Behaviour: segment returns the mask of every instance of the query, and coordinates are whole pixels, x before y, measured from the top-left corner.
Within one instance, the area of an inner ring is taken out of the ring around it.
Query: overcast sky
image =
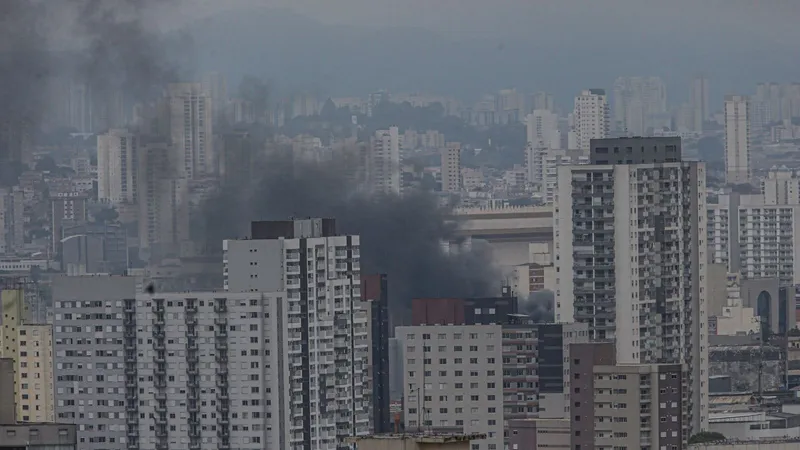
[[[436,30],[453,37],[503,37],[529,35],[538,29],[568,32],[573,28],[583,29],[592,28],[598,33],[620,31],[628,27],[634,31],[647,30],[653,33],[682,33],[700,27],[708,33],[752,35],[764,40],[790,42],[800,36],[797,25],[800,14],[800,1],[796,0],[333,0],[192,0],[197,15],[209,14],[223,9],[249,7],[259,5],[286,8],[329,24],[372,26],[414,26]]]

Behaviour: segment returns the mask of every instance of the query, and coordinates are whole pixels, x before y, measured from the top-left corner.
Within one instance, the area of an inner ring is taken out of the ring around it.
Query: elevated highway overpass
[[[528,243],[537,242],[553,242],[553,206],[529,206],[525,207],[479,208],[456,208],[448,218],[459,226],[456,235],[460,237],[484,240],[492,245],[496,261],[503,266],[508,266],[528,263]]]

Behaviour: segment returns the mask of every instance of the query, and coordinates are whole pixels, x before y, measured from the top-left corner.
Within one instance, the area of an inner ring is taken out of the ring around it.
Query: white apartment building
[[[704,76],[700,75],[693,78],[690,87],[690,104],[693,127],[693,131],[698,132],[703,132],[703,125],[704,121],[710,118],[709,95],[709,90],[708,79]]]
[[[618,77],[614,84],[613,91],[613,105],[614,129],[626,135],[635,136],[644,136],[648,129],[655,127],[657,117],[667,112],[666,93],[666,85],[660,77]]]
[[[139,419],[138,409],[135,365],[138,359],[135,345],[126,349],[125,343],[126,323],[124,315],[124,301],[133,302],[137,291],[137,280],[132,277],[90,276],[64,276],[53,279],[54,334],[56,422],[73,423],[77,426],[79,447],[83,450],[140,450],[136,442],[129,442],[128,420]],[[135,328],[135,317],[126,324]],[[133,384],[127,385],[129,379]]]
[[[360,285],[360,245],[358,236],[337,235],[333,219],[310,219],[278,222],[253,222],[251,239],[223,241],[225,289],[231,292],[259,292],[279,295],[284,301],[286,331],[282,345],[286,354],[286,379],[292,382],[279,386],[291,400],[286,411],[285,446],[275,447],[296,450],[308,448],[333,449],[342,444],[346,436],[370,434],[371,402],[371,381],[369,377],[369,335],[367,306],[361,302]]]
[[[761,202],[751,204],[743,200],[738,209],[738,229],[741,272],[744,279],[779,278],[782,285],[793,285],[800,282],[800,246],[797,241],[800,237],[800,205],[765,205]]]
[[[561,137],[558,126],[559,122],[559,118],[557,114],[548,110],[535,110],[526,117],[526,124],[527,144],[542,148],[551,148],[556,149],[561,147]]]
[[[735,205],[733,211],[733,216],[731,216],[731,208],[730,197],[727,195],[720,195],[717,200],[717,203],[707,203],[707,255],[709,264],[725,264],[729,271],[738,271],[738,252],[732,252],[731,245],[736,245],[738,249],[738,238],[736,237],[738,226],[738,221],[732,224],[731,219],[736,219],[737,215],[737,211]],[[732,265],[731,256],[735,257]]]
[[[170,141],[174,154],[170,161],[175,167],[177,175],[184,178],[191,179],[213,174],[215,165],[215,158],[213,146],[213,120],[212,102],[210,94],[204,90],[201,83],[175,83],[168,86],[167,99],[169,114]]]
[[[97,156],[98,200],[114,204],[125,203],[137,203],[138,173],[138,154],[139,140],[137,136],[125,129],[111,129],[108,133],[99,135],[97,139]]]
[[[729,95],[725,97],[724,112],[725,134],[725,154],[726,182],[730,184],[742,184],[749,183],[751,179],[750,150],[750,138],[751,134],[750,125],[750,101],[746,96]]]
[[[455,142],[451,142],[442,150],[441,157],[441,165],[442,191],[446,192],[455,193],[460,192],[462,187],[461,174],[461,147],[460,143]]]
[[[761,195],[719,195],[717,204],[709,204],[707,210],[708,231],[707,238],[709,257],[709,263],[726,263],[729,272],[740,273],[743,279],[776,278],[780,280],[781,285],[788,286],[800,282],[800,268],[796,262],[800,260],[800,247],[797,243],[800,238],[800,204],[767,204]]]
[[[526,132],[527,136],[526,153],[526,165],[528,182],[535,183],[541,183],[543,175],[542,170],[542,154],[547,149],[557,149],[561,147],[561,134],[558,127],[559,121],[557,114],[547,110],[535,110],[526,117]]]
[[[404,365],[403,387],[405,429],[411,432],[438,429],[463,429],[464,433],[485,433],[488,438],[471,442],[474,450],[502,450],[504,445],[503,364],[502,325],[455,325],[436,327],[424,326],[397,327],[395,333],[402,338]]]
[[[368,176],[370,183],[373,192],[387,194],[400,194],[402,185],[401,172],[401,149],[402,145],[397,127],[391,127],[387,130],[377,130],[371,142],[371,149],[368,161]]]
[[[605,90],[601,89],[590,89],[582,91],[580,95],[575,98],[573,117],[573,129],[575,141],[575,147],[569,147],[588,151],[590,148],[590,141],[593,139],[599,139],[608,137],[610,130],[609,108],[606,95]]]
[[[543,175],[542,184],[542,188],[545,204],[552,205],[555,201],[558,179],[558,167],[569,165],[583,165],[589,163],[589,159],[588,152],[580,150],[549,149],[542,152],[542,169]]]
[[[127,379],[126,385],[135,384],[138,394],[127,400],[138,403],[138,415],[129,415],[129,428],[134,420],[136,433],[129,431],[127,439],[141,450],[171,449],[182,450],[213,448],[218,449],[259,450],[266,448],[289,448],[287,431],[292,419],[288,412],[293,399],[286,387],[300,385],[300,380],[289,378],[290,369],[286,363],[290,357],[290,348],[284,346],[288,333],[283,298],[275,294],[253,293],[177,293],[158,295],[137,294],[136,302],[125,302],[125,315],[135,319],[125,327],[126,357],[135,357],[136,380]]]
[[[768,172],[767,177],[761,180],[761,190],[765,205],[800,205],[800,179],[793,170],[787,169],[775,169]]]
[[[19,388],[17,399],[17,416],[21,421],[30,422],[53,422],[55,413],[53,332],[53,327],[49,324],[22,324],[19,329],[17,383]]]
[[[24,245],[24,191],[17,186],[12,188],[0,188],[0,254],[13,254]]]
[[[705,168],[703,163],[681,161],[680,138],[623,138],[593,141],[589,166],[560,166],[554,220],[554,253],[558,256],[555,306],[556,322],[588,323],[591,340],[615,340],[617,362],[634,364],[675,363],[686,364],[689,369],[692,411],[690,422],[694,433],[708,428],[708,343],[705,299],[706,245],[697,245],[706,232],[706,206]]]

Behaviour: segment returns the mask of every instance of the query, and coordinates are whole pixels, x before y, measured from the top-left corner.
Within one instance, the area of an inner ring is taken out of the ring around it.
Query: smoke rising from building
[[[5,0],[0,3],[0,165],[6,162],[20,159],[20,153],[29,138],[29,133],[40,123],[45,95],[43,88],[51,69],[47,52],[43,7],[41,3],[22,0]]]
[[[544,290],[530,293],[526,298],[519,298],[521,312],[530,316],[535,322],[542,323],[550,323],[554,321],[554,291]]]
[[[178,6],[179,0],[116,0],[112,2],[100,0],[71,0],[78,14],[77,33],[88,40],[88,49],[79,69],[79,77],[83,79],[96,95],[105,98],[122,93],[138,101],[147,100],[162,89],[166,83],[179,81],[179,65],[168,55],[163,36],[145,28],[145,14],[152,9]],[[185,46],[183,53],[190,53]]]
[[[446,221],[445,211],[439,207],[436,198],[429,193],[415,192],[401,196],[386,196],[372,197],[358,192],[349,175],[353,169],[346,157],[322,163],[294,161],[291,156],[273,155],[254,172],[264,176],[249,189],[224,186],[221,194],[206,203],[197,228],[211,246],[227,238],[243,237],[246,233],[241,227],[251,220],[284,220],[290,217],[330,217],[336,219],[339,233],[361,235],[361,273],[387,273],[389,282],[391,309],[395,317],[407,315],[411,300],[416,297],[479,297],[497,295],[500,276],[493,265],[489,248],[474,241],[471,250],[445,253],[441,243],[453,240],[454,226]]]

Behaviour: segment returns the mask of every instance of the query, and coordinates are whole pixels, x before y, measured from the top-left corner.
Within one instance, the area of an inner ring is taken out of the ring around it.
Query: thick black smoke
[[[554,291],[543,290],[531,293],[525,298],[519,298],[521,312],[530,316],[536,323],[552,323],[554,320]]]
[[[469,251],[445,252],[441,243],[453,240],[454,227],[445,220],[446,211],[439,207],[436,197],[429,193],[414,192],[401,196],[391,195],[375,197],[360,193],[352,178],[352,161],[342,158],[321,163],[294,161],[291,156],[273,155],[254,172],[264,175],[251,189],[224,187],[221,194],[205,204],[202,227],[204,236],[213,244],[227,238],[243,237],[250,220],[285,220],[289,218],[324,217],[336,218],[339,233],[361,235],[362,273],[387,273],[389,281],[391,309],[396,318],[407,317],[410,299],[421,297],[476,297],[497,295],[500,278],[486,246],[476,242]]]
[[[19,159],[20,154],[29,142],[31,133],[38,127],[42,117],[47,79],[52,68],[47,50],[46,16],[43,12],[43,3],[28,0],[2,0],[0,4],[0,166],[4,169],[8,168],[7,161]]]
[[[179,81],[179,63],[186,62],[176,60],[176,54],[168,54],[165,36],[153,30],[146,30],[147,14],[166,13],[177,8],[181,0],[71,0],[78,13],[78,33],[88,40],[88,47],[79,69],[79,75],[90,88],[95,96],[102,99],[111,99],[116,95],[123,95],[135,101],[143,102],[158,94],[165,84]],[[190,53],[190,43],[185,41],[181,54]]]

